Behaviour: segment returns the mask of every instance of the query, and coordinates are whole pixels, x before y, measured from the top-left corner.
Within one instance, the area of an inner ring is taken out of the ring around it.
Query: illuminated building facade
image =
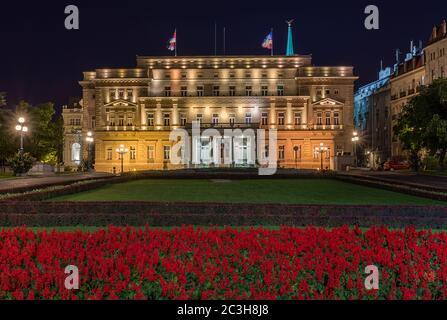
[[[311,56],[296,55],[292,56],[219,56],[193,57],[138,57],[136,69],[99,69],[84,73],[84,78],[80,83],[83,89],[82,107],[75,111],[69,108],[63,109],[66,129],[65,165],[76,165],[74,153],[78,148],[77,143],[90,131],[94,133],[95,143],[95,170],[102,172],[119,172],[120,160],[115,148],[125,145],[129,152],[124,156],[125,171],[156,170],[203,166],[220,166],[222,156],[214,144],[214,153],[209,151],[214,142],[209,138],[193,143],[192,147],[200,157],[199,164],[173,165],[170,161],[173,144],[168,138],[172,130],[182,127],[190,132],[193,121],[200,121],[201,129],[212,128],[222,131],[226,129],[265,129],[267,136],[272,128],[277,130],[277,156],[279,167],[315,169],[320,168],[320,153],[316,150],[322,142],[328,149],[324,156],[324,168],[339,169],[352,153],[353,113],[353,94],[355,78],[352,67],[316,67],[311,65]],[[258,163],[245,150],[252,147],[243,143],[231,147],[242,156],[233,166],[254,166]],[[73,132],[72,121],[81,122],[80,132]],[[82,143],[82,157],[86,157],[86,143]]]

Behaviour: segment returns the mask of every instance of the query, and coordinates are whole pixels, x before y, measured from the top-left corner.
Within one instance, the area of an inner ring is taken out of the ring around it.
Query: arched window
[[[81,146],[79,143],[75,143],[72,145],[71,152],[71,158],[72,162],[73,162],[79,165],[81,161]]]

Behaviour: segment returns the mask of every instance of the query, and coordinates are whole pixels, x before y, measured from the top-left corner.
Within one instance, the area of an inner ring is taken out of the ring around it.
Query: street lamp
[[[323,154],[329,150],[329,148],[324,146],[323,142],[322,144],[321,142],[319,147],[317,147],[317,151],[320,153],[321,163],[321,168],[320,166],[321,171],[322,173],[324,169],[323,166]]]
[[[23,150],[25,149],[23,147],[24,133],[25,135],[28,131],[28,127],[25,126],[25,118],[21,117],[19,118],[18,119],[18,123],[15,128],[18,133],[19,131],[20,135],[20,151],[19,149],[20,154],[23,154]]]
[[[91,156],[91,147],[94,141],[93,134],[93,133],[89,131],[87,134],[86,141],[88,145],[88,157],[87,170],[91,171],[90,170],[92,162]]]
[[[354,145],[354,151],[355,163],[356,168],[358,164],[357,155],[357,143],[360,139],[358,135],[358,132],[354,131],[353,134],[353,138],[351,139]]]
[[[116,150],[117,153],[119,154],[121,162],[121,174],[123,174],[124,170],[124,155],[129,151],[122,143]]]

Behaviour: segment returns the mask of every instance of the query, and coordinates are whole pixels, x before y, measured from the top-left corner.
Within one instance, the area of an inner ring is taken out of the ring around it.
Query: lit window
[[[278,157],[279,160],[284,160],[285,158],[285,146],[279,146]]]
[[[181,89],[181,96],[183,97],[187,97],[188,91],[187,92],[187,88],[186,86],[182,86]]]
[[[110,161],[113,159],[113,152],[112,148],[108,148],[106,154],[106,158],[109,162]]]
[[[277,90],[277,95],[280,96],[284,96],[284,86],[282,85],[278,85]]]
[[[136,147],[130,147],[130,160],[136,160]]]
[[[245,123],[247,124],[251,124],[252,122],[252,117],[251,113],[246,113],[245,119]]]
[[[264,96],[268,96],[268,86],[262,86],[261,89],[261,95]]]
[[[317,114],[317,125],[322,125],[322,113],[320,112],[318,113]]]
[[[213,126],[214,125],[218,125],[219,123],[219,115],[217,114],[213,114],[212,119]]]
[[[151,127],[154,126],[154,114],[152,113],[148,113],[147,116],[147,125]]]
[[[165,87],[164,91],[165,93],[165,97],[170,97],[171,95],[171,87]]]
[[[229,114],[229,122],[232,127],[235,123],[235,114]]]
[[[326,112],[325,117],[325,124],[327,125],[331,125],[331,114],[330,112]]]
[[[300,125],[302,124],[302,120],[301,113],[295,113],[294,117],[294,121],[295,125]]]
[[[285,123],[285,114],[283,113],[278,113],[278,125],[284,125]]]
[[[265,126],[266,125],[268,125],[268,113],[262,113],[261,120],[261,124]]]
[[[163,119],[164,117],[164,126],[170,126],[170,115],[171,114],[168,113],[164,114]]]
[[[164,146],[164,160],[170,160],[171,156],[171,147],[169,146]]]
[[[337,112],[335,113],[334,114],[334,125],[339,125],[340,123],[339,117],[339,113]]]
[[[181,122],[181,126],[186,126],[187,120],[186,114],[185,113],[181,113],[180,117],[181,119],[180,124]]]
[[[147,149],[147,154],[148,162],[152,163],[155,162],[155,146],[153,145],[149,145]]]

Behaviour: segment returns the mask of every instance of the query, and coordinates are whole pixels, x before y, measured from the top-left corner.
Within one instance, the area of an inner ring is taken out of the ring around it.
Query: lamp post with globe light
[[[92,167],[92,155],[91,148],[94,141],[93,134],[93,133],[89,131],[87,134],[86,141],[88,145],[88,158],[87,169],[89,172]]]
[[[24,134],[28,133],[28,127],[24,125],[26,121],[24,117],[19,117],[18,119],[18,123],[15,128],[18,133],[19,131],[20,135],[20,148],[19,150],[20,154],[23,154],[24,146],[23,147],[24,138]]]
[[[355,164],[356,168],[358,166],[357,151],[357,144],[360,139],[357,131],[354,131],[353,134],[353,138],[351,139],[354,145],[354,154]]]
[[[125,173],[124,172],[124,155],[129,151],[122,143],[116,150],[117,153],[119,154],[121,162],[121,174]]]

